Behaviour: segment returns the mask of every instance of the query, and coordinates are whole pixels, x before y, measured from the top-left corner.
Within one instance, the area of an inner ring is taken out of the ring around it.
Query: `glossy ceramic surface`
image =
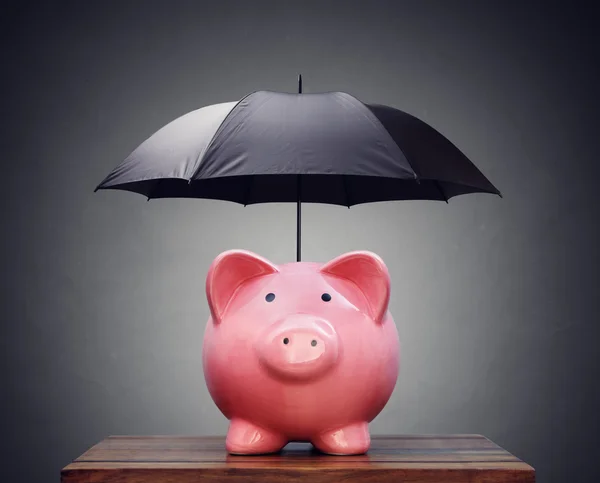
[[[226,445],[228,452],[235,454],[256,454],[277,452],[290,441],[307,441],[327,454],[359,454],[367,451],[370,444],[368,425],[383,409],[394,389],[399,371],[399,343],[397,329],[388,308],[390,293],[390,280],[387,268],[378,256],[367,251],[349,252],[324,264],[304,262],[276,265],[261,256],[242,250],[230,250],[219,255],[210,266],[206,281],[206,292],[211,314],[204,336],[203,364],[206,383],[213,400],[230,422]]]

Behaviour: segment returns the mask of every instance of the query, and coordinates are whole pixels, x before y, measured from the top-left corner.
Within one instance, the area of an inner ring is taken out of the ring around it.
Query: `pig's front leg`
[[[259,427],[245,420],[235,418],[231,420],[226,440],[226,448],[229,453],[242,455],[274,453],[279,451],[287,444],[288,440],[281,435]]]
[[[311,441],[314,446],[319,450],[325,453],[335,455],[347,455],[362,454],[367,452],[370,446],[370,436],[367,423],[356,423],[334,430],[328,431],[320,434]]]

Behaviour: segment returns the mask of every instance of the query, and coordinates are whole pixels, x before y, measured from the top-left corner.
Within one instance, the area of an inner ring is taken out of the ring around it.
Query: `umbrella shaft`
[[[301,175],[298,175],[297,192],[297,262],[301,262],[301,203],[300,199],[301,181]],[[302,77],[300,74],[298,77],[298,93],[301,94],[302,92]]]

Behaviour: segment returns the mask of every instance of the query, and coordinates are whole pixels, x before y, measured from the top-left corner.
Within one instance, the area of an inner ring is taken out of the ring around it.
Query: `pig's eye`
[[[329,302],[331,299],[331,295],[327,293],[323,293],[321,297],[322,300],[326,302]]]
[[[275,294],[273,293],[268,293],[265,298],[266,301],[268,302],[272,302],[275,298]]]

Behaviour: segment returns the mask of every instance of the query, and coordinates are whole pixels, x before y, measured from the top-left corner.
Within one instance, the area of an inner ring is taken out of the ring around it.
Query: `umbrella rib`
[[[157,191],[159,185],[163,180],[163,178],[158,178],[155,183],[150,189],[147,196],[147,201],[151,201],[149,200],[151,199],[153,194]]]
[[[243,203],[244,207],[246,207],[248,203],[250,195],[251,190],[255,176],[256,175],[250,175],[244,196]]]
[[[343,185],[345,194],[346,196],[347,206],[349,209],[351,205],[350,200],[349,191],[347,185],[347,177],[346,175],[342,175]]]
[[[442,196],[444,201],[448,204],[448,199],[445,194],[438,180],[435,180],[435,183],[436,187]]]

